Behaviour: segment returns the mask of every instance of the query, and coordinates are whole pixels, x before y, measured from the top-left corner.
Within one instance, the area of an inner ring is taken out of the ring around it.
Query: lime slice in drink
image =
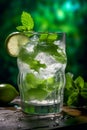
[[[0,103],[1,103],[5,104],[10,102],[19,95],[19,93],[15,88],[13,85],[9,84],[0,84]]]
[[[5,41],[6,46],[8,51],[11,56],[16,57],[17,57],[19,53],[20,47],[26,44],[29,40],[29,38],[27,36],[20,32],[14,32],[9,35],[8,36]]]

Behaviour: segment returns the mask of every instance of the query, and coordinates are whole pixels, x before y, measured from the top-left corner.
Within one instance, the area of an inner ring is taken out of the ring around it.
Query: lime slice
[[[9,34],[5,41],[6,46],[8,51],[11,56],[16,57],[17,57],[19,53],[20,47],[26,44],[29,40],[29,38],[27,36],[20,32],[12,32],[14,33]]]
[[[4,104],[7,103],[11,102],[11,101],[19,95],[18,91],[15,89],[15,87],[10,84],[0,84],[0,102]]]

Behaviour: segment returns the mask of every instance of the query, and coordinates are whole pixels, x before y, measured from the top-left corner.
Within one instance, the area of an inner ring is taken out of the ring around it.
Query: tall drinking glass
[[[39,115],[45,115],[59,113],[62,111],[63,103],[65,80],[65,70],[67,62],[66,52],[65,37],[65,33],[58,33],[60,32],[55,33],[51,33],[35,32],[31,32],[33,33],[29,33],[25,34],[29,37],[29,42],[25,45],[21,47],[17,61],[19,72],[19,78],[18,83],[20,94],[21,102],[22,111],[28,114]]]

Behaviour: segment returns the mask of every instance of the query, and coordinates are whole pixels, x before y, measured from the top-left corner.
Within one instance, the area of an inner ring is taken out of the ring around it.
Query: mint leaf
[[[34,24],[33,18],[32,18],[30,14],[24,11],[23,10],[21,17],[21,21],[22,25],[15,28],[18,30],[21,31],[29,31],[33,30]]]
[[[51,35],[51,32],[48,36],[47,42],[48,40],[48,42],[52,42],[58,39],[56,38],[58,37],[56,33],[52,33]]]
[[[21,21],[23,26],[27,27],[28,30],[32,30],[34,26],[34,23],[32,18],[30,14],[24,11],[23,12],[21,16]]]
[[[67,101],[67,105],[70,106],[77,106],[78,104],[78,98],[79,94],[78,90],[76,90],[72,93],[71,94],[68,99]]]
[[[40,36],[39,40],[42,41],[47,41],[48,33],[42,33]]]
[[[83,88],[84,86],[84,79],[80,76],[78,76],[75,80],[74,82],[78,89],[79,88]]]
[[[58,35],[57,37],[57,33],[49,33],[51,34],[47,33],[42,33],[40,36],[40,41],[48,41],[46,42],[51,43],[55,41],[56,39],[57,41]]]
[[[87,82],[84,82],[84,86],[85,87],[81,88],[80,95],[84,98],[82,99],[86,99],[87,101]]]
[[[71,95],[75,91],[75,88],[74,87],[75,85],[74,85],[74,81],[73,81],[73,74],[69,72],[68,72],[65,74],[65,78],[66,78],[66,84],[65,84],[65,89],[64,89],[64,103],[68,105],[67,103],[68,102],[68,99],[69,99],[69,102],[71,102],[71,100],[74,100],[70,98],[70,99],[69,98]],[[70,104],[70,103],[69,103]]]
[[[72,91],[70,90],[74,89],[73,85],[74,86],[73,78],[73,74],[69,72],[68,71],[65,75],[66,79],[65,89],[66,87],[66,89]]]
[[[79,76],[74,80],[73,77],[74,79],[74,75],[72,73],[68,72],[67,72],[65,76],[66,76],[66,82],[64,92],[64,104],[70,106],[87,106],[87,82],[85,82],[83,77]]]
[[[27,28],[24,26],[19,26],[15,28],[19,31],[27,31]]]

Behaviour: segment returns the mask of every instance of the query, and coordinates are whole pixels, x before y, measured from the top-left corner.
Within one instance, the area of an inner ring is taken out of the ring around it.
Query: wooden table
[[[65,130],[66,128],[72,130],[77,128],[77,129],[79,128],[85,130],[87,130],[87,109],[83,108],[75,109],[77,108],[70,108],[66,106],[63,107],[63,112],[61,114],[61,118],[60,116],[59,121],[57,116],[54,117],[56,118],[50,117],[52,118],[44,118],[42,119],[37,116],[34,116],[32,117],[22,112],[20,105],[20,99],[18,98],[16,99],[11,103],[6,106],[1,106],[0,109],[0,130],[55,130],[60,129]]]

